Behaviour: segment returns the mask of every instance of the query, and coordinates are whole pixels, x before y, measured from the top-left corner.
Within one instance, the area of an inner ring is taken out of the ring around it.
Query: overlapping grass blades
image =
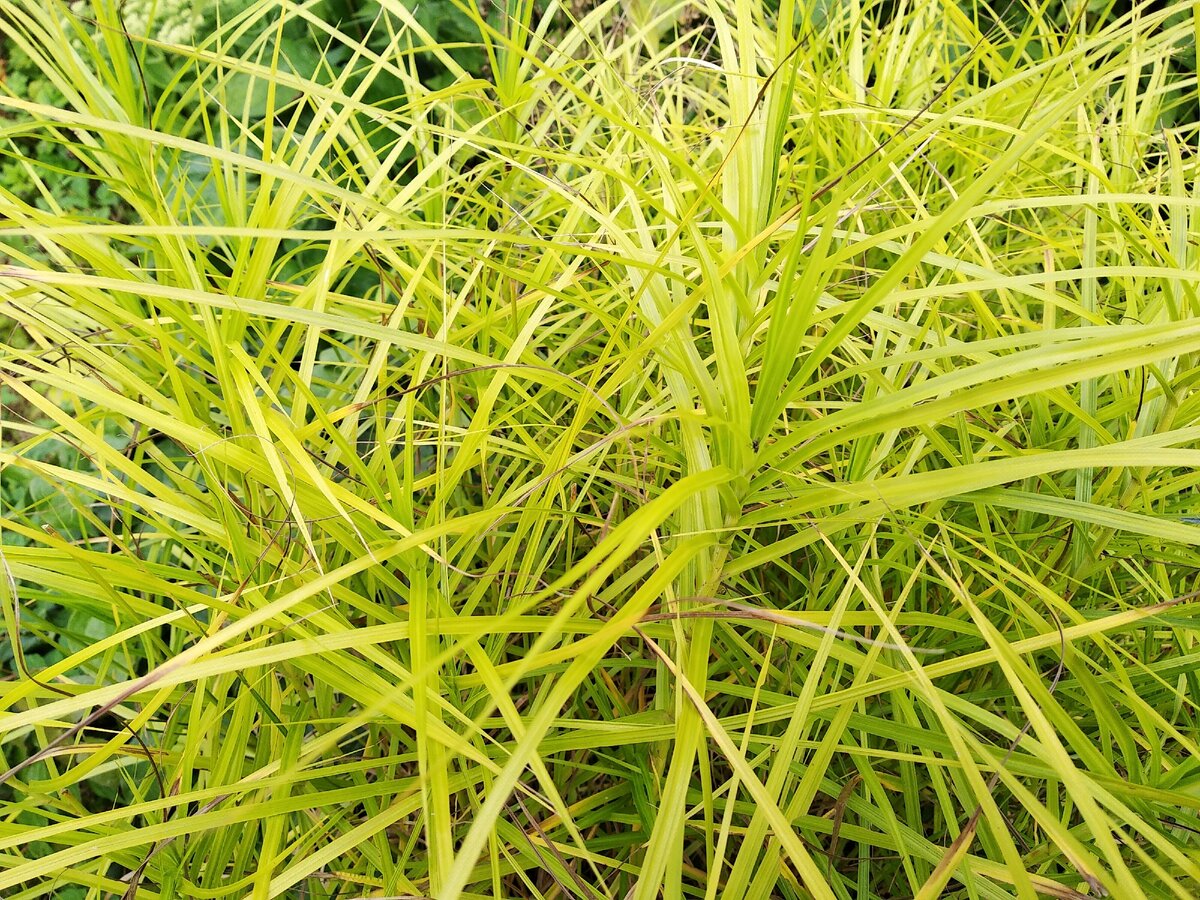
[[[264,0],[198,48],[162,47],[179,63],[175,89],[149,96],[115,4],[97,0],[88,19],[59,2],[0,0],[0,22],[61,87],[64,109],[0,96],[3,153],[29,134],[64,143],[129,211],[120,222],[0,195],[0,308],[31,340],[3,346],[3,479],[41,485],[3,510],[3,606],[10,641],[43,657],[0,683],[0,893],[7,897],[822,897],[1194,897],[1200,873],[1195,599],[1199,439],[1196,131],[1163,116],[1197,89],[1174,60],[1194,45],[1200,6],[1073,18],[1065,30],[1046,7],[995,15],[981,4],[674,2],[538,8],[521,1],[478,25],[491,72],[475,78],[399,2],[383,0],[370,40],[319,18],[311,4]],[[348,61],[301,78],[272,38],[287,20],[304,20]],[[433,58],[454,77],[447,88],[424,87],[417,65]],[[364,100],[386,83],[395,102]]]

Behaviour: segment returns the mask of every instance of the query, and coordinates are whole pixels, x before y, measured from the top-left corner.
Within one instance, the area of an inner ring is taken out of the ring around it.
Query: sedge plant
[[[12,663],[0,686],[0,894],[7,898],[805,898],[1195,897],[1200,880],[1199,587],[1200,337],[1195,47],[1200,5],[1022,4],[721,0],[459,5],[483,68],[463,68],[463,42],[439,42],[400,0],[342,27],[315,0],[242,3],[208,36],[182,46],[127,30],[115,1],[0,0],[0,24],[65,101],[0,95],[0,148],[40,198],[0,191],[0,314],[4,315],[0,593]],[[61,204],[51,168],[22,153],[32,138],[65,148],[92,185],[120,198],[117,215]],[[324,50],[312,66],[290,59],[279,36],[301,28]],[[139,74],[147,56],[171,60],[171,82],[154,90]]]

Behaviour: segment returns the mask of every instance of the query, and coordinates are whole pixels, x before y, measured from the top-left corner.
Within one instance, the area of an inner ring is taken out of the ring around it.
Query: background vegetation
[[[566,5],[261,0],[206,3],[0,0],[5,65],[0,92],[0,598],[8,639],[0,691],[0,896],[19,898],[429,897],[666,898],[1195,897],[1200,883],[1200,754],[1197,706],[1200,440],[1196,45],[1200,4],[810,2],[632,0]]]

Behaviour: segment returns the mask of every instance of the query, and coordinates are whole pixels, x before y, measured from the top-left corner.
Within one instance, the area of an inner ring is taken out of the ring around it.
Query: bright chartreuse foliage
[[[1200,236],[1195,59],[1200,3],[755,2],[751,0],[452,4],[281,0],[206,5],[0,0],[7,59],[23,59],[0,83],[0,599],[7,645],[0,662],[0,896],[6,898],[577,898],[581,900],[1195,897],[1200,889]]]

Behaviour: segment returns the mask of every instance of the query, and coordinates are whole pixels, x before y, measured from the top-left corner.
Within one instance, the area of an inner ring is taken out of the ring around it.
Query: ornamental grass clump
[[[0,24],[65,100],[56,105],[0,94],[0,153],[21,166],[43,203],[0,190],[1,558],[0,599],[10,647],[0,693],[0,894],[7,898],[816,898],[1195,897],[1200,883],[1199,579],[1200,334],[1195,46],[1200,4],[1060,11],[1016,4],[684,2],[460,6],[471,40],[438,40],[399,0],[384,0],[344,27],[313,2],[258,0],[183,45],[127,31],[114,1],[0,0]],[[32,138],[64,147],[92,185],[120,200],[108,217],[56,203],[53,168],[22,154]],[[321,54],[302,66],[277,38],[300,31]],[[150,56],[171,60],[166,84],[141,77]]]

